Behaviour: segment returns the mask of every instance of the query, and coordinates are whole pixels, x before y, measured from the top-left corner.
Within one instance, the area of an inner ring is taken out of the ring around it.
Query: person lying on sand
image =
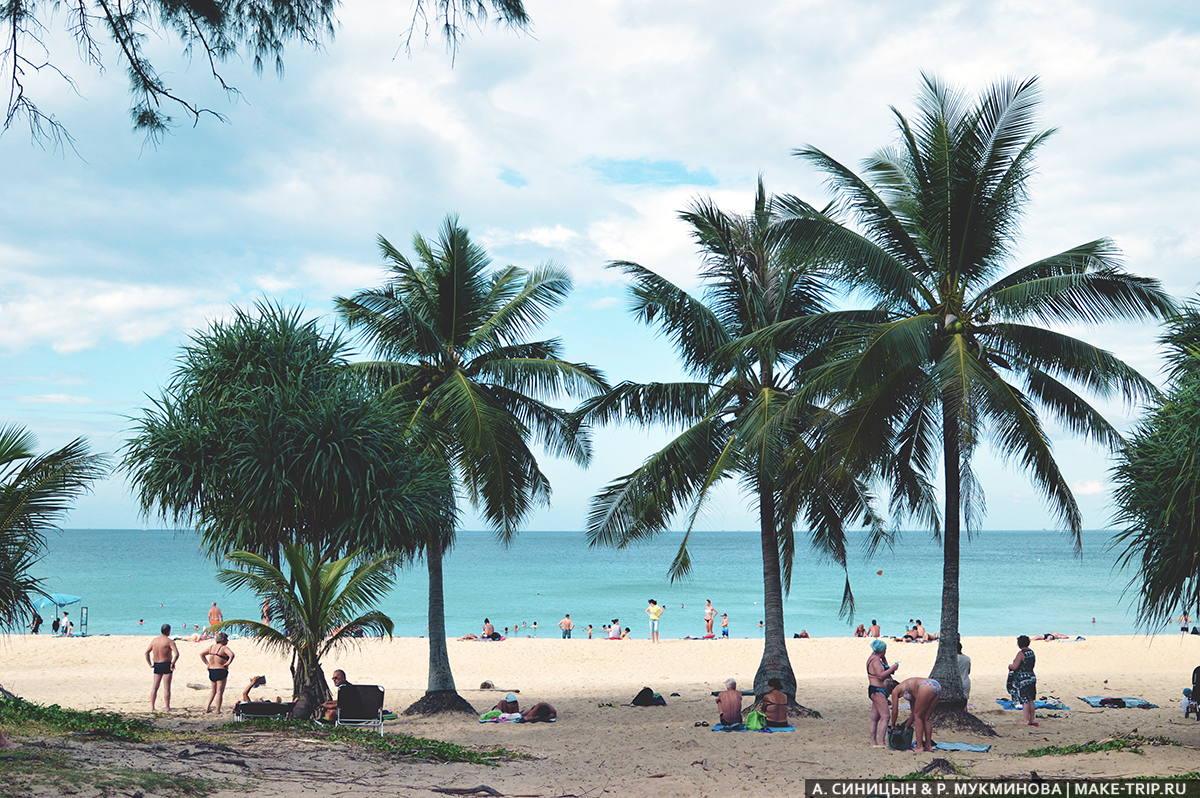
[[[478,640],[481,638],[471,633],[469,633],[457,639],[461,641],[471,641]]]
[[[898,683],[892,691],[891,700],[890,727],[896,727],[901,699],[909,700],[912,713],[906,724],[913,726],[916,750],[930,752],[933,746],[931,716],[940,699],[942,688],[937,680],[919,677],[913,677]]]
[[[557,718],[557,713],[555,708],[547,702],[538,702],[522,713],[522,718],[523,722],[548,722]]]
[[[1041,635],[1030,636],[1030,640],[1048,641],[1070,639],[1070,635],[1059,633],[1045,633]]]
[[[510,692],[492,708],[506,714],[514,714],[520,712],[518,698],[515,693]]]
[[[715,700],[719,710],[719,721],[726,726],[740,725],[742,721],[742,694],[737,688],[736,680],[731,678],[724,681],[725,690],[719,693]]]

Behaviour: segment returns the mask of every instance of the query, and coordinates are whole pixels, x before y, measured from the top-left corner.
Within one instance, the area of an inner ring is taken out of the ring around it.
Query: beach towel
[[[976,744],[961,742],[934,742],[933,750],[978,752],[985,753],[990,751],[991,745]]]
[[[777,732],[796,732],[795,728],[791,726],[781,727],[765,727],[761,729],[755,730],[750,729],[741,724],[729,727],[719,723],[711,727],[710,731],[733,732],[746,732],[755,731],[768,733]]]
[[[521,722],[523,719],[521,713],[503,713],[497,710],[492,710],[480,716],[479,723],[490,723]]]
[[[1068,710],[1071,709],[1060,701],[1054,700],[1037,700],[1035,703],[1035,709],[1058,710]],[[996,703],[1006,710],[1016,710],[1021,709],[1021,705],[1008,699],[997,699]]]
[[[1149,702],[1144,699],[1135,697],[1123,697],[1120,699],[1123,703],[1125,708],[1134,708],[1149,709],[1158,708],[1158,706]],[[1106,706],[1101,702],[1109,697],[1099,696],[1080,696],[1079,698],[1092,707],[1096,707],[1100,708]],[[1113,708],[1121,708],[1119,707],[1110,707]]]

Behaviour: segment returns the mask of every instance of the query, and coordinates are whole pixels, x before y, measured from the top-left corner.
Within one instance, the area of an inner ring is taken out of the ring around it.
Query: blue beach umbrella
[[[67,594],[52,593],[47,596],[38,600],[37,605],[40,609],[52,605],[61,610],[64,607],[77,603],[81,601],[81,597]]]

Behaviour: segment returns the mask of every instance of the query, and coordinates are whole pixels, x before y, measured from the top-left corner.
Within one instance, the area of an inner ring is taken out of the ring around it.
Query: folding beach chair
[[[382,736],[384,690],[376,685],[353,685],[347,684],[340,687],[337,699],[338,705],[334,726],[375,728]]]
[[[1189,714],[1195,714],[1196,720],[1200,722],[1200,665],[1193,670],[1192,679],[1191,694],[1187,701],[1185,708],[1184,717],[1187,718]]]
[[[239,702],[234,709],[234,721],[240,721],[264,719],[283,720],[290,718],[294,707],[294,702],[285,703],[266,701],[256,701],[252,702]]]

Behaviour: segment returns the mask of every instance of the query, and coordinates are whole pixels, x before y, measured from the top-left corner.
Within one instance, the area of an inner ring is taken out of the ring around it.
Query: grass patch
[[[5,777],[4,795],[20,796],[32,793],[32,788],[51,788],[62,794],[78,792],[84,789],[96,790],[101,796],[124,796],[148,792],[173,798],[202,798],[230,785],[213,780],[195,777],[172,775],[121,767],[111,768],[91,768],[61,752],[41,751],[29,748],[0,751],[0,770]]]
[[[56,705],[48,706],[22,700],[0,698],[0,724],[14,733],[32,735],[67,732],[96,734],[131,742],[143,742],[147,736],[155,731],[153,724],[146,720],[128,718],[117,713],[66,709]]]
[[[502,748],[478,749],[457,744],[398,733],[389,733],[381,736],[373,731],[318,726],[309,721],[264,719],[252,721],[224,723],[207,729],[204,734],[226,736],[266,730],[286,735],[324,740],[331,743],[352,745],[387,754],[436,763],[458,762],[485,765],[495,765],[504,760],[529,759],[528,755]]]
[[[1132,733],[1102,740],[1070,745],[1053,745],[1029,750],[1017,755],[1024,757],[1033,757],[1080,754],[1115,751],[1124,751],[1141,755],[1145,746],[1180,745],[1177,741],[1162,736],[1150,737]]]

